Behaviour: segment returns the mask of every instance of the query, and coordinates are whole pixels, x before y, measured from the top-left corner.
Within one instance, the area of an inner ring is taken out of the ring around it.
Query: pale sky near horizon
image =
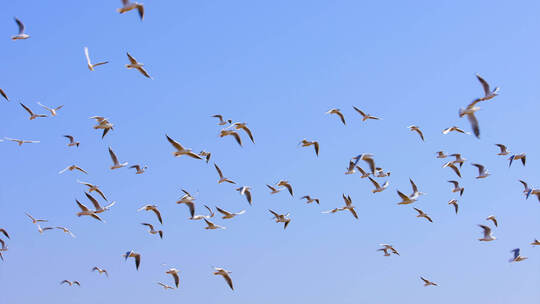
[[[74,303],[119,302],[143,303],[165,301],[219,303],[391,303],[486,303],[538,303],[540,278],[540,249],[528,245],[540,235],[540,205],[535,196],[525,200],[519,178],[540,187],[537,156],[540,146],[534,136],[539,110],[540,55],[538,1],[445,1],[379,2],[353,1],[145,1],[145,19],[141,23],[135,11],[121,15],[116,12],[122,1],[20,1],[6,3],[0,13],[0,84],[12,101],[0,100],[0,136],[40,141],[37,145],[1,142],[0,225],[12,235],[0,267],[1,303]],[[370,180],[344,175],[350,157],[366,152],[374,154],[376,163],[391,172],[389,189],[373,195]],[[456,125],[471,132],[469,122],[457,112],[483,93],[475,74],[479,73],[493,86],[500,86],[500,96],[481,104],[477,115],[482,136],[440,133],[444,128]],[[186,206],[175,204],[183,188],[197,195],[197,214],[205,212],[203,204],[236,212],[244,209],[248,212],[231,220],[212,219],[227,230],[205,230],[203,221],[190,221]],[[90,205],[77,179],[97,184],[116,205],[102,215],[106,223],[77,215],[76,199]],[[210,116],[218,113],[233,121],[246,122],[255,136],[255,145],[242,132],[243,148],[230,137],[220,138],[217,120]],[[174,158],[165,133],[195,151],[212,151],[210,164],[184,157]],[[434,155],[439,149],[466,157],[461,180]],[[230,184],[218,184],[214,161],[233,181],[253,188],[253,207]],[[41,114],[37,101],[49,106],[64,105],[57,117],[29,120],[19,101]],[[109,145],[122,161],[149,165],[146,173],[138,175],[131,169],[110,170]],[[73,239],[57,230],[40,234],[24,213],[50,220],[45,225],[69,227],[77,237]],[[414,205],[398,206],[397,189],[409,195],[411,177],[425,194]],[[517,162],[509,169],[507,157],[497,155],[496,143],[506,144],[511,152],[528,154],[526,167]],[[499,227],[493,229],[495,242],[479,243],[485,218],[493,213],[499,219]],[[348,213],[320,214],[343,205],[342,192],[351,196],[360,218],[356,220]],[[90,115],[106,116],[116,127],[103,140]],[[153,80],[125,68],[127,51],[145,65]],[[282,179],[289,180],[295,191],[294,198],[285,191],[271,196],[266,186]],[[164,264],[180,269],[180,289],[163,290],[155,282],[174,284]],[[236,289],[229,290],[222,278],[212,275],[212,265],[229,269]],[[272,220],[268,209],[291,214],[292,221],[286,230]],[[159,205],[165,225],[160,225],[152,213],[135,211],[148,202]],[[13,16],[23,21],[31,38],[23,41],[9,39],[18,32]],[[141,268],[136,271],[132,260],[124,261],[122,254],[132,249],[142,254]],[[384,257],[377,250],[380,243],[394,244],[401,256]],[[321,142],[320,156],[297,144],[304,138]],[[110,61],[92,72],[87,69],[83,49],[87,45],[93,62]],[[485,165],[493,176],[477,181],[474,162]],[[149,222],[165,232],[163,240],[149,234],[141,222]],[[383,119],[363,123],[352,105]],[[465,188],[462,198],[451,192],[450,179],[458,179]],[[530,259],[519,263],[507,263],[515,247]],[[344,127],[335,115],[324,115],[330,108],[341,108],[348,124]],[[78,164],[90,174],[57,172],[71,164]],[[321,205],[306,205],[299,197],[308,194],[321,199]],[[79,148],[67,147],[64,134],[74,135],[81,143]],[[413,207],[421,208],[433,218],[433,224],[417,217]],[[422,127],[426,142],[407,129],[411,123]],[[423,288],[420,275],[438,283],[440,287]],[[90,272],[95,265],[109,270],[109,278]],[[64,279],[81,281],[81,288],[58,285]],[[446,203],[454,197],[460,201],[459,215]]]

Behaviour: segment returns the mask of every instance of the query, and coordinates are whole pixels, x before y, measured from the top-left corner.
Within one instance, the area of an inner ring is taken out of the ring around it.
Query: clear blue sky
[[[540,186],[535,135],[539,110],[540,55],[538,1],[425,1],[372,3],[364,1],[145,1],[146,19],[140,23],[135,12],[118,15],[119,1],[25,1],[7,2],[0,12],[0,85],[13,101],[0,101],[0,136],[38,140],[42,143],[18,147],[12,142],[1,143],[0,224],[13,235],[0,268],[1,301],[8,303],[184,302],[231,303],[330,303],[483,303],[538,303],[540,278],[540,249],[527,244],[540,236],[539,205],[535,198],[524,200],[518,178]],[[500,96],[480,106],[481,140],[465,135],[441,135],[441,130],[454,124],[471,131],[467,120],[458,118],[457,111],[482,93],[474,73],[501,87]],[[197,194],[197,202],[247,213],[232,220],[215,219],[228,230],[206,231],[202,222],[188,220],[187,207],[175,204],[182,188]],[[436,151],[461,152],[469,161],[484,163],[493,175],[484,180],[475,180],[476,170],[468,161],[462,169],[464,192],[457,217],[447,201],[456,197],[447,181],[456,176],[433,156]],[[343,174],[349,157],[364,152],[374,153],[378,164],[392,172],[388,191],[372,195],[369,180]],[[207,149],[228,177],[253,188],[253,208],[229,185],[219,184],[213,165],[190,159],[173,157],[165,133],[196,151]],[[103,215],[106,224],[76,215],[75,198],[88,202],[76,178],[95,183],[118,205]],[[219,113],[235,121],[247,122],[257,142],[240,148],[231,138],[218,138],[219,128],[211,115]],[[397,189],[410,193],[409,176],[426,195],[415,204],[433,217],[433,224],[417,218],[412,206],[398,206]],[[31,121],[17,102],[21,101],[41,113],[36,101],[52,106],[65,104],[57,117]],[[23,212],[72,228],[76,239],[54,230],[40,235]],[[530,153],[526,168],[517,163],[509,169],[506,158],[497,156],[496,143],[506,143],[511,151]],[[150,165],[142,176],[129,169],[110,170],[109,145],[122,160]],[[492,213],[500,219],[493,243],[480,243],[481,229],[476,226]],[[329,215],[319,213],[342,205],[341,193],[350,194],[361,218],[355,221],[348,212]],[[116,127],[103,141],[89,116],[106,115]],[[294,199],[284,192],[271,196],[265,186],[281,179],[290,180],[296,193]],[[162,262],[181,270],[180,289],[164,291],[155,282],[173,283]],[[154,81],[125,68],[127,51],[144,64]],[[212,264],[230,270],[237,290],[231,292],[220,277],[212,276]],[[292,222],[286,230],[272,221],[267,209],[291,213]],[[164,217],[164,226],[158,225],[153,214],[135,211],[145,203],[157,203]],[[17,16],[25,23],[30,40],[10,41],[17,29],[12,17]],[[131,260],[126,263],[120,255],[131,248],[143,254],[140,271],[136,271]],[[109,64],[88,72],[82,47],[88,46],[93,61],[110,60]],[[402,255],[387,258],[376,252],[379,243],[392,243]],[[320,157],[297,144],[303,138],[320,140]],[[153,222],[166,233],[163,240],[147,233],[141,222]],[[71,172],[59,176],[57,172],[73,162],[88,170],[89,176]],[[384,119],[363,124],[353,105]],[[341,108],[348,122],[346,126],[324,112],[331,108]],[[510,264],[511,249],[520,247],[529,260]],[[306,193],[321,198],[321,206],[303,204],[298,198]],[[63,134],[71,134],[81,141],[80,148],[67,148]],[[426,143],[405,128],[412,123],[424,129]],[[62,279],[80,280],[82,288],[59,286]],[[107,268],[110,279],[89,271],[94,265]],[[440,287],[424,288],[419,275],[439,283]]]

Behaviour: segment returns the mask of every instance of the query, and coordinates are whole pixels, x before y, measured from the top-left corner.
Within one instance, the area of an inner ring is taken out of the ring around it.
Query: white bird
[[[125,259],[126,261],[129,257],[133,257],[135,261],[135,265],[137,270],[139,269],[141,259],[141,255],[140,254],[135,252],[133,250],[126,252],[123,256]]]
[[[349,161],[349,166],[347,168],[347,172],[346,170],[345,175],[350,175],[356,173],[355,169],[356,167],[354,162],[353,161]]]
[[[47,115],[43,114],[37,114],[33,113],[33,111],[22,103],[19,104],[30,114],[29,120],[34,120],[36,118],[40,118],[47,117]]]
[[[89,194],[85,192],[86,197],[91,201],[95,208],[94,213],[99,214],[97,213],[102,213],[106,211],[111,210],[109,209],[117,203],[113,201],[113,202],[103,207],[99,204],[99,203],[94,197]]]
[[[418,126],[412,125],[407,127],[410,129],[408,130],[415,132],[417,132],[420,137],[423,142],[424,140],[424,136],[422,132],[419,128]]]
[[[504,156],[509,154],[509,151],[508,151],[506,146],[502,144],[495,144],[498,148],[499,146],[500,152],[496,155],[499,155]]]
[[[199,155],[195,154],[191,149],[185,149],[181,144],[176,141],[172,139],[167,135],[166,136],[166,137],[169,142],[176,150],[173,154],[176,158],[177,157],[184,155],[197,159],[202,159]]]
[[[437,158],[446,158],[447,156],[443,151],[439,151],[435,153],[437,153]]]
[[[376,169],[376,173],[373,175],[376,177],[382,178],[383,177],[387,177],[391,175],[391,172],[384,172],[384,170],[382,168],[378,167]]]
[[[223,176],[223,174],[219,167],[214,163],[215,168],[219,176],[218,184],[225,182],[233,184],[237,184],[235,182]]]
[[[156,205],[149,205],[147,204],[137,210],[137,211],[141,211],[143,210],[147,211],[151,211],[155,213],[157,217],[159,222],[162,224],[163,224],[161,215],[159,210],[158,210]]]
[[[90,216],[98,220],[103,222],[103,221],[95,212],[95,211],[89,209],[83,204],[76,200],[77,205],[78,205],[81,210],[81,211],[76,214],[78,217],[86,215],[86,216]]]
[[[239,145],[242,146],[242,141],[240,136],[237,131],[232,130],[228,130],[222,129],[224,130],[221,130],[219,135],[220,137],[221,138],[226,136],[230,136],[234,137],[234,138]]]
[[[289,182],[284,180],[280,180],[276,185],[279,187],[283,187],[287,188],[287,189],[291,196],[295,196],[293,194],[293,189]]]
[[[184,194],[180,199],[180,200],[176,202],[177,204],[186,203],[192,203],[196,200],[195,199],[190,193],[183,189],[182,188],[182,192],[184,192]]]
[[[37,102],[37,104],[50,112],[53,117],[57,115],[57,111],[63,107],[63,105],[58,106],[54,108],[50,108],[44,105],[39,102]]]
[[[140,19],[143,20],[144,18],[144,6],[142,3],[132,2],[128,1],[130,0],[122,0],[122,7],[117,9],[117,12],[121,14],[136,9],[138,12]]]
[[[309,195],[306,195],[300,198],[301,200],[304,199],[306,200],[306,204],[311,204],[309,203],[316,202],[318,204],[320,204],[320,200],[317,198],[313,198]]]
[[[101,62],[93,64],[92,64],[89,56],[89,52],[87,47],[84,47],[84,51],[87,63],[87,65],[90,71],[94,71],[94,68],[98,66],[103,65],[108,63],[108,61]]]
[[[250,205],[252,204],[251,187],[247,186],[243,186],[235,190],[240,192],[240,195],[244,195],[246,198],[246,199]]]
[[[196,220],[207,219],[214,217],[215,214],[214,213],[211,208],[206,205],[203,205],[209,212],[211,214],[207,215],[196,215],[194,214],[195,210],[194,204],[192,203],[186,203],[188,206],[190,210],[191,217],[188,219],[192,220]]]
[[[63,284],[69,284],[67,285],[71,286],[75,285],[80,286],[80,282],[76,281],[62,280],[64,281],[60,282],[61,286]]]
[[[455,154],[450,154],[450,156],[455,157],[455,160],[451,162],[454,164],[459,164],[460,168],[461,168],[463,164],[467,159],[463,158],[460,153],[453,153]]]
[[[419,278],[424,282],[424,287],[431,286],[438,286],[437,284],[422,277]]]
[[[111,148],[111,147],[108,148],[109,154],[114,165],[109,168],[112,170],[124,167],[128,165],[128,162],[120,163],[117,157]]]
[[[202,151],[197,154],[201,157],[204,157],[206,161],[206,163],[208,163],[211,157],[211,153],[210,152]]]
[[[466,115],[470,123],[473,130],[473,132],[478,139],[480,134],[478,119],[477,121],[477,119],[475,115],[476,110],[477,112],[481,108],[475,105],[482,100],[478,99],[477,99],[472,102],[464,109],[460,109],[459,112],[459,117],[462,117]]]
[[[324,114],[336,114],[340,119],[343,124],[346,125],[345,119],[343,114],[341,113],[339,109],[334,108],[332,109],[331,109]]]
[[[179,272],[180,271],[174,268],[170,268],[170,269],[166,271],[166,274],[168,274],[172,275],[173,278],[175,283],[176,288],[178,288],[179,284],[179,276],[178,274]]]
[[[312,145],[314,146],[314,149],[315,151],[317,157],[319,153],[319,142],[317,141],[311,141],[304,139],[300,143],[302,147],[308,147]]]
[[[212,222],[208,221],[205,217],[204,219],[205,223],[206,221],[207,227],[204,228],[208,230],[219,229],[226,229],[226,227],[224,227],[217,225]]]
[[[460,194],[461,197],[464,191],[464,188],[459,186],[459,182],[454,180],[449,180],[448,182],[453,184],[454,186],[454,188],[452,190],[453,193],[457,192],[461,193]]]
[[[342,197],[346,205],[343,208],[342,206],[342,210],[349,210],[352,215],[357,219],[358,219],[358,216],[355,210],[355,206],[352,205],[352,200],[350,196],[346,196],[343,194],[342,193]]]
[[[479,174],[476,178],[478,179],[483,178],[485,178],[489,176],[490,174],[486,168],[483,165],[474,163],[472,165],[478,168]]]
[[[271,190],[271,193],[269,194],[274,194],[278,193],[283,189],[281,188],[276,188],[267,184],[266,186]]]
[[[38,224],[37,225],[38,231],[41,235],[44,231],[55,229],[52,227],[43,227],[43,228]]]
[[[63,136],[69,139],[69,144],[68,142],[67,146],[74,146],[79,147],[80,143],[75,141],[73,136],[69,135],[65,135]]]
[[[233,273],[222,268],[214,267],[214,271],[215,270],[213,274],[216,275],[220,275],[224,278],[228,285],[233,291],[234,289],[232,280],[229,275],[231,273]]]
[[[417,217],[422,217],[426,219],[430,222],[433,222],[431,218],[425,213],[421,210],[417,208],[414,208],[418,213]]]
[[[54,227],[56,228],[63,231],[65,233],[69,234],[71,237],[76,238],[76,237],[68,228],[57,226],[58,227]]]
[[[36,219],[29,214],[30,213],[25,213],[31,220],[33,224],[38,224],[40,222],[48,222],[48,220],[42,219]]]
[[[459,207],[458,205],[458,201],[454,199],[450,200],[448,203],[449,205],[453,205],[455,210],[456,215],[458,212]]]
[[[478,74],[476,74],[476,76],[478,80],[481,84],[484,91],[484,97],[479,98],[478,100],[481,101],[489,100],[493,98],[498,95],[499,87],[494,88],[496,89],[491,90],[489,84]]]
[[[86,174],[88,174],[85,170],[76,165],[71,165],[61,170],[58,174],[62,174],[67,171],[72,171],[77,170]]]
[[[379,183],[370,177],[368,177],[371,182],[375,187],[374,191],[373,189],[372,192],[373,193],[381,192],[383,191],[389,186],[389,182],[387,181],[384,183],[382,187],[379,184]]]
[[[471,134],[469,133],[464,131],[460,128],[456,126],[451,126],[453,127],[449,127],[443,130],[442,133],[446,135],[447,134],[453,131],[460,133],[467,134]]]
[[[461,174],[459,170],[455,165],[454,162],[448,162],[443,165],[443,168],[448,167],[449,167],[455,172],[457,176],[461,178]]]
[[[353,108],[361,115],[363,116],[362,121],[364,121],[368,120],[368,119],[379,120],[380,118],[365,113],[356,107],[354,105]]]
[[[487,217],[486,220],[491,220],[496,227],[498,227],[498,223],[496,217],[493,215],[491,215]]]
[[[162,286],[165,290],[170,289],[174,289],[174,288],[170,286],[160,282],[157,282],[158,285]]]
[[[216,210],[222,214],[224,214],[223,215],[222,219],[231,219],[238,215],[244,214],[247,211],[243,210],[239,212],[235,213],[234,213],[227,211],[218,207],[216,207]]]
[[[104,194],[98,187],[97,185],[94,185],[87,182],[82,182],[84,181],[77,180],[77,182],[86,186],[89,188],[88,191],[90,193],[94,191],[98,193],[103,199],[107,201],[107,199]]]
[[[114,126],[108,119],[101,116],[94,116],[89,118],[94,119],[96,119],[98,123],[98,124],[93,127],[95,129],[103,129],[102,138],[103,139],[107,133],[111,130],[113,130]]]
[[[135,168],[136,170],[136,174],[140,174],[144,173],[147,169],[148,167],[146,165],[141,167],[141,166],[137,164],[138,165],[133,165],[128,168]]]
[[[286,229],[291,220],[289,217],[290,214],[289,213],[285,214],[279,214],[269,209],[269,211],[274,217],[276,223],[280,223],[280,222],[284,223],[284,229]]]
[[[477,225],[483,229],[483,237],[477,240],[482,241],[483,241],[487,242],[492,241],[496,239],[491,233],[492,232],[490,227],[483,225]]]
[[[404,194],[398,190],[397,191],[397,192],[401,200],[401,201],[396,204],[400,205],[404,205],[414,203],[417,199],[418,198],[413,198],[408,196]]]
[[[518,262],[523,261],[529,258],[520,255],[520,250],[521,249],[517,248],[510,251],[513,252],[513,258],[510,259],[509,262]]]
[[[12,40],[22,40],[30,38],[30,36],[29,35],[24,33],[25,27],[23,23],[17,18],[14,18],[16,23],[18,27],[18,34],[14,36],[11,37]]]
[[[345,208],[341,207],[343,208],[336,208],[326,211],[320,212],[324,214],[334,213],[345,210]]]
[[[420,192],[418,189],[418,188],[412,179],[409,179],[410,181],[413,192],[412,193],[409,197],[412,199],[417,199],[420,195],[424,195],[427,193]]]
[[[161,230],[155,230],[153,225],[152,225],[148,223],[141,223],[141,224],[150,228],[149,233],[154,235],[155,234],[159,234],[159,235],[162,240],[163,236],[163,231]]]
[[[152,79],[152,78],[144,68],[144,64],[142,63],[137,62],[137,60],[128,53],[126,53],[130,63],[125,65],[126,68],[129,69],[134,69],[138,70],[141,74],[150,79]]]
[[[18,143],[19,146],[22,146],[22,144],[27,143],[38,143],[41,141],[29,140],[24,140],[16,139],[5,137],[6,140],[11,141]]]
[[[231,127],[232,127],[237,130],[243,130],[248,136],[253,143],[254,143],[254,139],[251,130],[246,126],[248,125],[244,122],[238,122],[231,124],[230,128]]]
[[[99,274],[106,273],[104,274],[108,277],[109,276],[107,270],[100,268],[96,266],[92,268],[92,272],[97,271],[98,271]]]
[[[521,161],[524,167],[526,163],[526,154],[524,153],[520,154],[516,154],[512,155],[509,159],[509,167],[510,167],[513,161],[516,160],[521,160]]]

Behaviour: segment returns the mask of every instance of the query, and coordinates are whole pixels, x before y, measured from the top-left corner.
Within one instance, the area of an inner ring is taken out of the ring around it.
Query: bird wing
[[[289,183],[286,183],[282,185],[287,188],[290,194],[293,195],[293,191],[292,187]]]
[[[461,175],[459,169],[453,164],[449,164],[451,165],[447,165],[452,168],[455,173],[461,178]]]
[[[77,200],[76,201],[76,202],[81,210],[85,212],[90,210],[84,205]]]
[[[1,228],[0,227],[0,232],[5,235],[9,240],[10,238],[10,237],[8,233],[5,229]]]
[[[477,138],[479,138],[480,133],[478,120],[474,114],[475,113],[471,113],[466,115],[470,123],[474,133]]]
[[[19,30],[18,34],[20,35],[24,33],[25,27],[23,23],[17,18],[15,18],[15,21],[18,26]]]
[[[252,142],[254,143],[254,139],[252,133],[248,127],[244,125],[243,126],[242,124],[241,129],[245,131]]]
[[[486,238],[490,236],[491,232],[491,228],[487,226],[483,225],[479,225],[483,230],[484,234],[484,238]]]
[[[373,159],[374,158],[368,157],[364,159],[362,159],[366,162],[367,162],[370,168],[372,174],[374,174],[375,170],[375,163]]]
[[[353,208],[350,208],[348,209],[355,218],[358,219],[358,216],[356,212]]]
[[[37,102],[38,105],[49,111],[53,110],[52,109],[44,105],[39,102]]]
[[[364,117],[367,115],[362,111],[356,107],[354,106],[352,107],[360,114]]]
[[[425,213],[421,210],[417,208],[414,208],[414,210],[416,210],[419,214],[420,215],[421,215]]]
[[[137,7],[138,13],[141,20],[145,19],[144,18],[144,6],[141,4],[140,3]]]
[[[166,134],[167,139],[172,146],[176,149],[180,151],[184,150],[183,146],[179,143],[171,138],[167,135]]]
[[[130,62],[133,64],[137,64],[138,62],[128,53],[126,53]]]
[[[91,201],[94,206],[96,210],[101,210],[102,208],[99,203],[94,197],[89,194],[85,192],[86,197]]]
[[[229,216],[227,215],[231,215],[231,213],[218,207],[216,207],[216,210],[224,215]]]
[[[522,180],[519,180],[520,183],[522,183],[525,189],[526,192],[528,190],[528,186],[526,182]]]
[[[2,95],[8,102],[9,100],[5,92],[3,91],[5,90],[0,89],[0,95]]]
[[[223,179],[223,175],[221,170],[220,169],[217,165],[218,164],[214,164],[215,168],[219,175],[220,179]]]
[[[173,276],[175,283],[175,284],[178,289],[179,283],[179,277],[177,273],[175,272],[171,273],[172,277]]]
[[[375,187],[375,188],[379,189],[380,187],[380,186],[377,181],[376,181],[370,177],[368,177],[368,178],[372,183]]]
[[[313,142],[315,151],[317,156],[318,156],[319,152],[319,143],[316,141]]]
[[[119,162],[116,155],[115,154],[111,148],[110,146],[109,148],[109,153],[112,160],[114,164],[114,165],[118,165],[119,163]]]
[[[148,73],[143,67],[137,67],[137,70],[146,77],[151,79],[152,78]]]
[[[478,168],[479,172],[479,175],[481,175],[485,169],[485,167],[483,165],[474,163],[472,165]]]
[[[154,230],[154,229],[153,225],[152,225],[148,223],[141,223],[141,224],[146,226],[150,228],[150,230]]]
[[[152,208],[151,210],[155,213],[158,218],[158,220],[162,225],[162,218],[160,213],[158,209],[156,208]]]
[[[270,214],[271,212],[277,219],[279,216],[279,214],[275,212],[274,211],[269,209]]]
[[[345,125],[346,125],[345,119],[343,114],[339,111],[335,112],[335,114],[337,114],[340,118],[341,122]]]
[[[397,191],[398,194],[402,200],[407,201],[409,200],[409,197],[398,190]]]
[[[206,205],[203,206],[209,211],[210,215],[210,217],[213,217],[215,215],[213,211],[212,210],[211,208]]]
[[[410,182],[414,193],[418,192],[418,188],[417,187],[413,181],[414,180],[410,179]]]
[[[72,143],[74,142],[74,137],[70,135],[64,135],[64,137],[68,138],[71,144]]]
[[[193,202],[186,202],[185,204],[188,206],[191,217],[193,217],[195,213],[195,206]]]
[[[34,115],[34,114],[28,107],[21,103],[20,104],[30,115]]]
[[[277,191],[276,188],[273,187],[267,184],[266,186],[272,191],[274,192]]]
[[[478,74],[476,74],[476,76],[478,80],[481,84],[483,88],[485,96],[491,95],[490,94],[490,87],[488,83]]]
[[[224,272],[226,273],[222,274],[223,277],[231,289],[234,290],[233,284],[232,280],[228,274],[228,273]]]

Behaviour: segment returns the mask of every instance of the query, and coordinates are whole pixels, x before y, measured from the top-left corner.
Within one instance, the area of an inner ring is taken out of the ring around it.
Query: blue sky
[[[7,3],[0,12],[1,33],[0,84],[12,101],[0,101],[0,136],[38,140],[42,143],[19,147],[10,142],[1,143],[0,224],[13,235],[0,270],[3,300],[7,303],[56,302],[85,303],[124,301],[136,303],[166,301],[240,303],[308,302],[313,303],[465,302],[536,303],[539,296],[540,249],[527,244],[540,236],[539,205],[535,198],[524,200],[518,178],[540,185],[535,154],[539,147],[532,134],[536,129],[540,81],[537,2],[469,1],[426,1],[371,3],[356,1],[202,1],[145,1],[146,17],[141,23],[134,12],[118,15],[120,1],[50,2],[28,0]],[[458,118],[457,111],[482,93],[474,73],[501,87],[500,96],[483,104],[478,114],[482,139],[460,134],[441,135],[441,130],[454,124],[471,131],[467,120]],[[197,195],[197,202],[247,213],[232,220],[215,220],[227,230],[206,231],[202,222],[188,220],[187,207],[175,204],[183,188]],[[370,151],[382,167],[392,172],[389,190],[374,195],[369,180],[343,174],[350,156]],[[229,185],[220,184],[212,163],[173,157],[165,133],[196,151],[208,150],[228,178],[253,187],[253,208]],[[103,216],[105,224],[76,215],[75,198],[85,201],[84,186],[75,183],[79,179],[95,183],[117,204]],[[461,153],[469,160],[462,169],[464,192],[457,217],[447,201],[456,197],[447,181],[456,176],[433,156],[437,150]],[[247,122],[255,137],[255,145],[246,140],[243,149],[230,138],[218,138],[220,128],[210,116],[219,113],[235,121]],[[397,189],[410,193],[409,176],[426,194],[415,205],[432,216],[434,224],[416,218],[412,206],[398,206]],[[55,230],[40,235],[23,212],[49,219],[51,224],[70,227],[77,236],[74,240]],[[39,112],[38,101],[50,106],[65,105],[57,117],[31,120],[17,102],[21,101]],[[129,169],[110,170],[109,145],[123,161],[148,164],[148,172],[139,176]],[[511,151],[529,153],[527,167],[516,164],[509,168],[505,157],[498,156],[494,143],[506,143]],[[492,213],[499,219],[495,242],[480,244],[481,229],[476,226]],[[350,194],[361,219],[355,220],[347,212],[329,215],[319,213],[342,205],[341,193]],[[106,115],[116,127],[103,141],[89,116]],[[155,282],[173,283],[162,262],[181,270],[179,290],[163,291]],[[264,185],[288,179],[296,190],[294,199],[284,192],[271,196]],[[127,51],[144,64],[154,81],[125,68]],[[286,231],[272,221],[267,209],[291,213],[292,221]],[[229,269],[237,290],[231,292],[221,278],[213,276],[211,265]],[[150,213],[135,212],[146,203],[157,203],[164,217],[162,227]],[[131,248],[142,254],[141,268],[137,273],[131,261],[125,262],[120,255]],[[93,61],[110,60],[109,64],[88,72],[82,47],[88,46]],[[25,23],[30,40],[10,41],[17,30],[14,15]],[[392,243],[402,255],[387,258],[376,252],[379,243]],[[297,144],[303,138],[321,141],[320,157]],[[484,180],[473,179],[477,172],[470,162],[484,163],[493,175]],[[141,222],[151,222],[166,232],[163,241],[149,234]],[[363,124],[353,105],[384,119]],[[73,163],[87,169],[89,176],[71,172],[58,176],[58,171]],[[519,246],[528,261],[509,264],[510,250]],[[331,108],[341,108],[348,122],[344,127],[336,117],[323,114]],[[298,198],[307,193],[321,199],[321,206],[303,204]],[[63,134],[73,134],[81,143],[80,148],[67,148]],[[426,143],[405,128],[412,123],[423,128]],[[82,288],[70,288],[57,284],[64,279],[81,281]],[[94,265],[108,269],[110,279],[89,271]],[[424,288],[418,276],[426,276],[441,287]]]

